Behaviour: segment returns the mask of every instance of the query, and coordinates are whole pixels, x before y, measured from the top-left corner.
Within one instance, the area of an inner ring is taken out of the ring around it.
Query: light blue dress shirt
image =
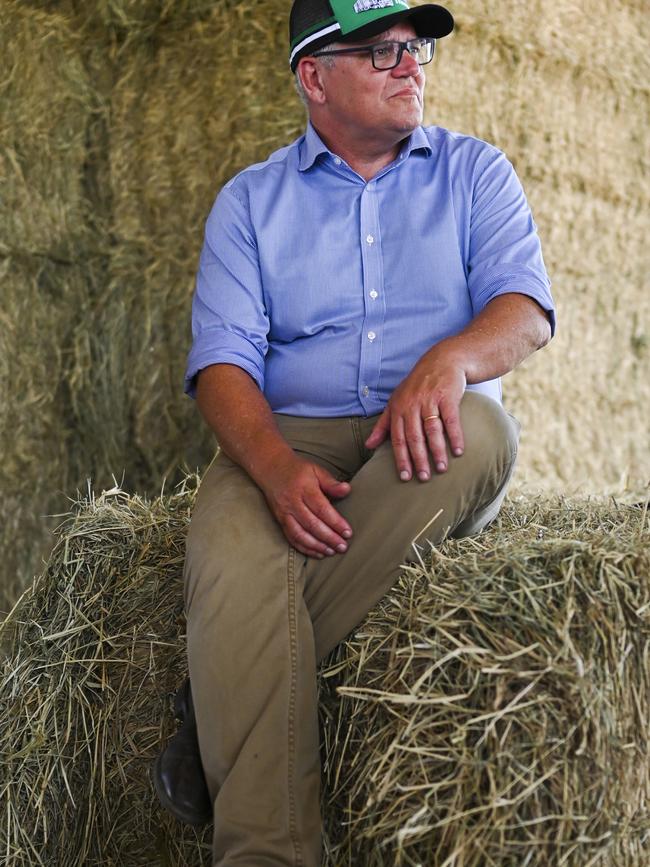
[[[381,413],[394,389],[424,353],[440,340],[461,331],[495,296],[516,291],[532,297],[547,311],[554,330],[554,308],[537,233],[521,184],[503,152],[481,140],[437,127],[417,128],[403,144],[397,158],[368,182],[326,147],[310,124],[305,135],[234,177],[221,189],[207,221],[192,309],[193,344],[188,359],[185,389],[194,397],[197,372],[214,363],[236,364],[253,376],[274,411],[292,415],[328,417]],[[501,400],[500,381],[495,380],[467,387]]]

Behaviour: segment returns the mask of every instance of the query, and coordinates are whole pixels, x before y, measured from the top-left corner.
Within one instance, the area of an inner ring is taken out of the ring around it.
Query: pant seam
[[[295,557],[296,553],[294,547],[289,547],[287,575],[288,583],[288,608],[290,651],[290,684],[288,718],[288,790],[289,812],[289,831],[294,849],[297,867],[303,865],[302,849],[297,830],[295,791],[295,716],[297,673],[297,628],[296,605],[295,568]]]
[[[365,460],[367,457],[367,451],[361,437],[360,424],[358,417],[351,417],[350,420],[354,441],[360,458]]]

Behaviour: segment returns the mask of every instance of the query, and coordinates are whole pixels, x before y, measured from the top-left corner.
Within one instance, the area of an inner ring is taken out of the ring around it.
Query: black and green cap
[[[290,65],[294,73],[300,59],[333,42],[361,39],[383,32],[399,21],[409,20],[418,35],[439,38],[446,36],[453,30],[454,21],[450,12],[440,5],[428,4],[409,7],[407,0],[294,0],[290,15]]]

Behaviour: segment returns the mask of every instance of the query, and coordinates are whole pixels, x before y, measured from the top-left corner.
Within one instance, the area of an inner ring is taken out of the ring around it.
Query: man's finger
[[[436,472],[445,472],[447,468],[448,459],[443,420],[439,412],[431,413],[424,417],[423,422],[428,448],[432,456],[434,465]]]
[[[405,421],[405,428],[408,450],[409,450],[417,478],[421,481],[425,481],[429,479],[431,475],[431,470],[429,462],[429,455],[427,439],[423,427],[423,422],[416,407]]]
[[[283,524],[283,530],[287,539],[292,546],[308,556],[314,556],[320,558],[333,555],[335,551],[323,542],[319,540],[306,530],[298,520],[292,515],[287,515]]]
[[[304,501],[299,510],[294,513],[294,517],[305,531],[320,542],[325,544],[327,548],[343,554],[347,549],[347,542],[342,533],[349,530],[349,526],[323,495],[321,500],[314,502]],[[341,528],[341,532],[334,529],[332,525]],[[320,515],[326,516],[327,520],[322,519]]]
[[[412,477],[412,465],[405,430],[404,421],[401,415],[393,418],[391,426],[391,439],[394,455],[395,463],[399,477],[403,481],[409,481]]]
[[[323,555],[303,548],[299,545],[295,545],[291,547],[293,547],[299,552],[308,557],[319,560],[325,559]]]
[[[464,438],[459,411],[459,405],[455,403],[451,404],[446,404],[441,402],[440,410],[446,434],[452,454],[456,456],[462,455],[464,451]]]
[[[351,485],[347,482],[338,480],[323,467],[315,466],[314,471],[317,477],[320,486],[323,492],[328,496],[339,499],[348,495],[351,490]]]
[[[305,505],[313,514],[318,519],[330,530],[336,535],[335,546],[351,538],[353,532],[351,526],[326,498],[323,497],[316,500],[311,499],[305,500]]]

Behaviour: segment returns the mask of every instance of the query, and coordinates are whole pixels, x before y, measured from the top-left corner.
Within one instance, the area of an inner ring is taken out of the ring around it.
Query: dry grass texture
[[[440,43],[439,54],[429,76],[428,120],[493,141],[509,155],[522,179],[538,226],[559,312],[558,338],[543,354],[532,358],[503,383],[506,397],[523,426],[519,482],[531,487],[599,492],[643,488],[650,480],[650,248],[648,244],[650,193],[650,162],[647,139],[650,110],[650,65],[647,48],[650,29],[646,3],[567,2],[563,4],[474,2],[456,8],[457,32]]]
[[[220,185],[238,170],[299,133],[303,114],[285,69],[285,4],[264,0],[255,9],[270,25],[250,31],[242,27],[243,6],[192,0],[179,3],[106,2],[91,4],[27,4],[8,1],[0,9],[0,49],[11,72],[0,84],[4,112],[0,129],[0,196],[8,205],[0,224],[0,261],[5,300],[0,318],[0,388],[4,407],[0,414],[0,446],[7,457],[1,470],[0,546],[9,552],[0,569],[0,608],[9,606],[38,564],[49,540],[47,514],[66,508],[63,496],[91,478],[99,485],[110,484],[113,473],[132,489],[155,492],[164,478],[178,477],[180,464],[198,468],[211,457],[213,441],[200,424],[193,404],[181,394],[184,363],[190,340],[189,309],[204,220]],[[279,98],[292,109],[275,113],[267,109]]]
[[[267,155],[302,131],[303,114],[286,67],[287,0],[260,0],[254,8],[237,0],[97,0],[91,3],[5,0],[0,7],[0,48],[6,73],[0,82],[0,270],[4,285],[0,320],[0,445],[4,458],[0,476],[0,544],[7,552],[0,573],[0,609],[39,567],[48,528],[41,516],[65,508],[63,497],[91,477],[100,488],[123,476],[128,489],[155,493],[165,475],[174,480],[180,466],[202,467],[211,455],[212,442],[180,388],[189,338],[189,307],[204,218],[220,185],[240,168]],[[645,129],[648,113],[647,17],[641,4],[565,4],[560,7],[474,0],[453,10],[459,25],[429,68],[427,120],[491,139],[513,158],[533,205],[559,306],[560,326],[557,342],[506,380],[506,396],[524,424],[519,484],[603,492],[642,489],[650,477],[647,408],[650,399],[647,222],[649,190]]]
[[[530,867],[643,867],[650,839],[650,685],[647,664],[650,641],[650,554],[647,513],[643,507],[575,501],[521,499],[508,503],[498,525],[478,538],[445,543],[418,567],[409,569],[354,633],[322,665],[320,675],[326,867],[408,865]],[[0,752],[5,771],[1,783],[0,851],[6,867],[121,865],[209,865],[211,828],[198,835],[160,813],[148,780],[148,767],[173,729],[171,695],[186,673],[181,583],[184,536],[194,494],[193,480],[173,495],[147,502],[115,490],[76,502],[63,525],[45,573],[25,593],[0,631],[6,654],[0,678]]]

